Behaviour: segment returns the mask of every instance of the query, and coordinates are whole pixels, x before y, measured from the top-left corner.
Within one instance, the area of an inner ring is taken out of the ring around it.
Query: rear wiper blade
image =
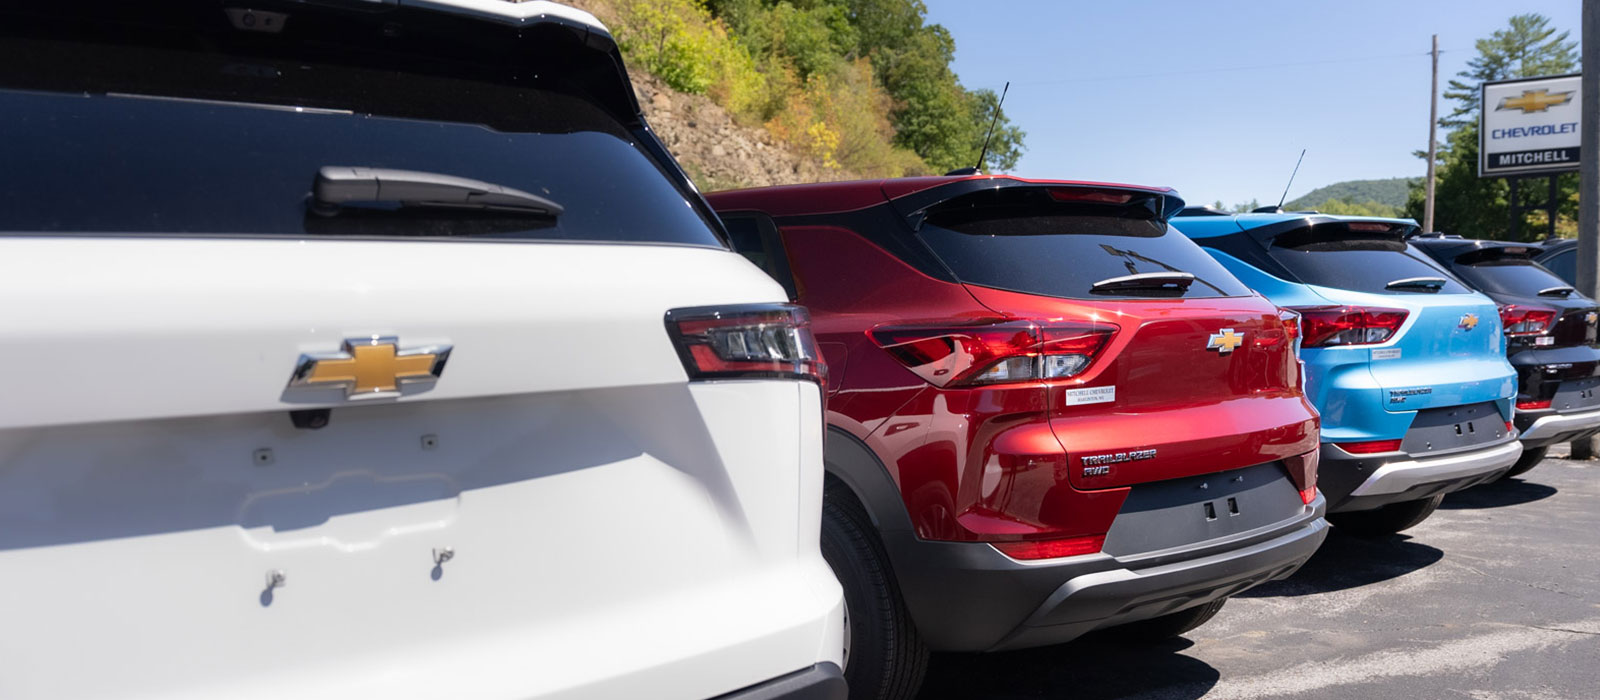
[[[1405,289],[1410,288],[1415,289],[1419,288],[1434,292],[1438,291],[1449,281],[1440,277],[1414,277],[1395,280],[1387,283],[1384,289]]]
[[[493,211],[535,216],[557,217],[565,208],[552,200],[519,190],[473,179],[422,171],[346,166],[325,166],[319,169],[313,187],[311,209],[318,214],[336,215],[345,203],[393,203],[405,208],[447,209],[454,208]]]
[[[1135,274],[1104,279],[1094,283],[1091,287],[1092,292],[1109,292],[1121,290],[1155,290],[1180,292],[1186,290],[1195,280],[1195,276],[1189,273],[1172,271]]]
[[[1573,295],[1577,291],[1574,287],[1568,286],[1556,286],[1537,291],[1537,296],[1552,296],[1567,297]]]

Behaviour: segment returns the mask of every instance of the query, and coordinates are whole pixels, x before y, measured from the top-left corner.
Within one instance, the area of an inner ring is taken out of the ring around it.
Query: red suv
[[[723,218],[737,249],[807,306],[828,370],[826,470],[822,549],[846,589],[846,675],[854,698],[909,698],[920,682],[928,651],[989,651],[1060,643],[1095,629],[1131,623],[1142,636],[1181,634],[1211,618],[1229,595],[1294,572],[1325,539],[1324,502],[1315,489],[1320,421],[1302,391],[1294,315],[1257,296],[1167,222],[1183,205],[1171,190],[1107,184],[970,176],[802,185],[714,193],[707,198]]]

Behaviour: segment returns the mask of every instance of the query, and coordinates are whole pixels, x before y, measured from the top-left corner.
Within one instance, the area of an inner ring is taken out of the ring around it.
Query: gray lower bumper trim
[[[1594,427],[1600,427],[1600,409],[1588,412],[1562,415],[1551,415],[1538,419],[1521,434],[1520,439],[1527,441],[1533,441],[1562,434]]]
[[[1352,496],[1357,497],[1400,493],[1424,484],[1474,476],[1506,468],[1514,464],[1520,456],[1523,448],[1521,442],[1513,441],[1491,448],[1446,456],[1388,463],[1379,468],[1352,492]]]

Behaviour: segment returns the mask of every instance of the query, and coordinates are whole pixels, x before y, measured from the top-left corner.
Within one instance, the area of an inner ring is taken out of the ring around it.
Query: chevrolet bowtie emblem
[[[1524,113],[1545,112],[1549,107],[1564,105],[1571,102],[1574,92],[1570,91],[1550,95],[1546,89],[1524,90],[1521,96],[1502,98],[1495,111],[1512,110],[1520,110]]]
[[[1600,313],[1592,312],[1588,312],[1585,316],[1585,322],[1590,325],[1596,324],[1597,320],[1600,320]]]
[[[1459,322],[1459,328],[1469,331],[1475,329],[1479,322],[1479,318],[1476,314],[1470,313],[1466,313],[1461,318]]]
[[[450,345],[435,345],[402,350],[394,337],[371,336],[367,338],[345,340],[340,352],[302,355],[289,382],[289,388],[343,388],[347,397],[398,396],[405,387],[425,387],[434,383],[441,375],[451,350]]]
[[[1227,355],[1243,344],[1244,338],[1242,333],[1236,333],[1232,328],[1226,328],[1210,335],[1208,339],[1207,350],[1218,350],[1219,355]]]

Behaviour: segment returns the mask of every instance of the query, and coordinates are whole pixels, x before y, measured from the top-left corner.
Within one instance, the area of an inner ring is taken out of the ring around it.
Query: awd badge
[[[1206,350],[1217,350],[1220,355],[1228,355],[1243,344],[1244,338],[1243,333],[1236,333],[1234,329],[1226,328],[1209,335]]]
[[[371,336],[367,338],[345,340],[339,352],[301,355],[288,384],[289,389],[344,388],[346,398],[396,396],[401,394],[403,388],[429,388],[441,375],[451,351],[451,345],[434,345],[401,349],[397,337]]]

